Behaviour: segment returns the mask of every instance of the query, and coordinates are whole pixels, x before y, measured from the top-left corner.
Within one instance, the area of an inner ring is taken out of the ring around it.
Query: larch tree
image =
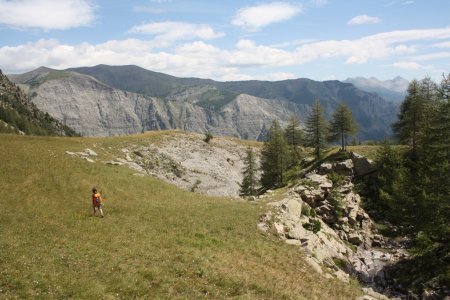
[[[264,189],[268,189],[282,186],[286,180],[285,175],[289,162],[289,152],[288,145],[278,120],[274,120],[268,132],[267,139],[263,147],[261,155],[261,185]]]
[[[243,178],[242,182],[240,185],[240,196],[252,196],[257,194],[258,179],[257,178],[257,166],[255,154],[252,148],[248,147],[246,151],[246,157],[244,161]]]
[[[353,118],[352,113],[348,106],[344,103],[340,103],[336,109],[332,117],[332,121],[330,123],[330,132],[329,141],[335,141],[339,140],[341,143],[341,150],[345,152],[348,142],[348,137],[356,134],[357,130],[357,125]]]
[[[400,107],[400,111],[398,115],[398,121],[392,125],[394,133],[400,143],[410,145],[412,148],[412,154],[413,160],[417,160],[418,149],[421,144],[422,135],[424,126],[425,114],[425,103],[421,89],[420,81],[412,80],[408,87],[406,96]]]
[[[312,110],[307,120],[306,125],[306,139],[307,145],[313,147],[316,158],[319,158],[323,149],[325,149],[327,145],[327,139],[329,130],[329,126],[324,116],[324,112],[319,100],[315,100],[317,101],[313,105]]]
[[[295,116],[291,116],[288,120],[288,124],[284,132],[285,137],[287,142],[289,146],[290,156],[293,163],[300,161],[301,156],[299,147],[304,143],[304,133],[300,126],[300,122],[299,118]]]

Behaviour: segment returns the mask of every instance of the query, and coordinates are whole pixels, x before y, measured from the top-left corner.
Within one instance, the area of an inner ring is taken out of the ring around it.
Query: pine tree
[[[450,102],[445,100],[438,102],[431,116],[429,129],[426,133],[422,155],[418,165],[418,176],[424,179],[421,186],[426,198],[426,214],[422,220],[425,226],[419,229],[425,231],[433,240],[450,242],[450,227],[449,223],[450,217],[450,128]]]
[[[280,125],[278,121],[274,120],[268,132],[267,139],[263,146],[261,160],[261,169],[262,173],[261,178],[261,186],[265,189],[282,186],[285,181],[285,173],[287,169],[289,158],[288,144],[287,143]]]
[[[299,118],[295,116],[291,116],[288,120],[288,124],[284,132],[285,137],[287,142],[289,146],[290,157],[292,162],[295,163],[301,159],[301,155],[299,147],[303,144],[304,140],[304,133],[300,126],[300,122]]]
[[[256,195],[257,191],[257,183],[258,185],[257,176],[257,172],[256,159],[253,150],[249,147],[246,152],[246,157],[244,161],[243,180],[240,186],[240,196],[251,196]]]
[[[398,208],[402,206],[399,203],[397,195],[402,193],[401,192],[402,181],[404,180],[406,171],[403,165],[403,161],[402,156],[399,151],[397,151],[386,141],[384,141],[381,147],[377,150],[376,167],[377,172],[375,177],[368,188],[374,189],[375,197],[373,205],[378,211],[382,211],[385,216],[392,222],[398,221],[398,217],[404,213]]]
[[[306,125],[306,137],[307,145],[313,147],[316,158],[319,158],[323,149],[327,146],[326,142],[328,134],[328,124],[324,116],[323,109],[318,99],[314,104],[311,112],[307,120]]]
[[[393,130],[400,143],[406,144],[412,146],[412,154],[413,160],[417,160],[418,148],[420,146],[423,132],[425,115],[425,103],[421,89],[420,83],[416,80],[414,80],[408,85],[407,95],[401,105],[398,117],[398,121],[392,125]]]
[[[341,141],[341,150],[345,152],[348,141],[348,135],[355,135],[357,131],[357,125],[354,120],[351,111],[348,106],[344,103],[340,103],[336,109],[333,115],[332,120],[330,123],[330,135],[329,137],[330,141],[334,141],[339,140]]]

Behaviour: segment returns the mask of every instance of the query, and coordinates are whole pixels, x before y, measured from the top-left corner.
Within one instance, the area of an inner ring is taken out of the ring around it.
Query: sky
[[[280,80],[298,78],[310,78],[316,80],[344,80],[349,77],[364,76],[385,80],[400,76],[410,80],[430,76],[437,81],[450,71],[450,0],[336,0],[258,1],[155,0],[0,0],[0,68],[5,73],[22,73],[44,66],[56,69],[104,64],[113,65],[136,65],[147,69],[180,77],[210,78],[221,81],[240,80]]]

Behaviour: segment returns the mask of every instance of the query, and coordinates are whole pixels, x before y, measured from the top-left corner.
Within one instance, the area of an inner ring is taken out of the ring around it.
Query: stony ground
[[[238,197],[242,177],[243,163],[247,146],[241,142],[230,138],[213,138],[208,144],[203,140],[205,135],[195,134],[180,134],[165,135],[165,138],[156,142],[152,141],[138,145],[130,143],[121,149],[116,149],[113,159],[102,162],[112,165],[124,165],[136,171],[135,175],[140,176],[151,175],[189,191],[215,196]],[[89,154],[89,150],[87,149],[82,152],[75,153],[71,152],[68,154],[83,157],[94,162],[102,159]],[[98,152],[103,150],[93,149]]]

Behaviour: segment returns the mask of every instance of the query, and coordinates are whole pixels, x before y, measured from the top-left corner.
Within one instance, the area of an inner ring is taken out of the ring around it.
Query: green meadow
[[[149,176],[143,177],[134,176],[133,171],[121,166],[109,166],[100,162],[128,143],[143,144],[163,138],[165,133],[149,133],[130,137],[110,138],[67,138],[0,135],[0,299],[204,299],[354,299],[361,295],[361,289],[355,281],[346,284],[334,279],[328,279],[314,271],[307,264],[298,248],[286,244],[273,234],[263,235],[256,228],[260,215],[266,211],[265,203],[205,196],[185,191]],[[92,217],[91,189],[95,185],[105,199],[105,218]],[[88,147],[102,154],[96,163],[70,157],[65,151],[82,151]]]

